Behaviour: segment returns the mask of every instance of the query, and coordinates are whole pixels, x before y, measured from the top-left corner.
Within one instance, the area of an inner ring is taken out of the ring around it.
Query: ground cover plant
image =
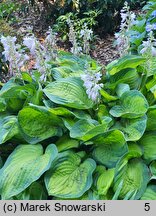
[[[89,56],[89,37],[83,38],[81,46],[78,41],[72,28],[70,32],[71,53],[56,49],[57,36],[50,27],[44,42],[40,42],[32,33],[24,37],[20,44],[16,37],[6,36],[1,36],[1,43],[3,47],[2,54],[8,64],[8,75],[10,79],[5,83],[1,83],[0,90],[0,196],[2,200],[45,200],[49,199],[54,200],[59,199],[67,200],[71,199],[82,200],[152,200],[156,199],[156,96],[156,83],[154,57],[152,48],[154,36],[150,31],[150,46],[142,52],[132,53],[127,48],[127,53],[121,53],[121,57],[106,66],[100,64]],[[29,69],[29,62],[32,58],[35,63],[33,69]],[[84,30],[90,36],[90,29],[86,28]],[[134,18],[132,12],[130,18]]]

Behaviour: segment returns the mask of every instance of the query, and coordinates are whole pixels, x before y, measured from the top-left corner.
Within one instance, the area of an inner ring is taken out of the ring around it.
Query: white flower
[[[130,11],[130,7],[129,7],[127,2],[125,2],[123,9],[122,9],[120,14],[122,19],[121,21],[120,30],[119,32],[115,34],[116,41],[115,45],[116,43],[120,56],[122,56],[128,54],[130,46],[130,39],[129,34],[128,34],[131,27],[135,24],[136,20],[136,15]]]
[[[142,47],[143,47],[140,51],[141,54],[148,56],[150,55],[151,56],[156,56],[156,40],[153,35],[153,32],[151,31],[148,36],[148,40],[147,41],[143,41],[142,43]]]
[[[121,12],[120,14],[122,19],[121,23],[122,21],[122,23],[125,22],[126,19],[128,15],[125,13]]]
[[[86,88],[86,92],[89,98],[93,100],[95,102],[99,99],[100,95],[99,92],[103,86],[103,84],[101,84],[97,83],[101,80],[101,76],[100,72],[95,73],[94,71],[94,73],[89,71],[86,71],[86,74],[81,75],[81,78],[84,82],[84,87]]]
[[[132,24],[134,24],[136,17],[135,13],[131,13],[130,16],[130,17]]]
[[[18,44],[16,44],[17,39],[16,37],[12,37],[8,36],[6,37],[2,36],[1,39],[1,43],[3,44],[4,50],[2,54],[5,56],[6,61],[9,61],[9,68],[10,76],[12,76],[17,73],[19,75],[20,70],[21,68],[25,63],[25,62],[29,60],[29,56],[23,53],[23,50],[22,50],[20,45]]]
[[[77,46],[77,44],[71,48],[71,53],[75,54],[73,55],[78,55],[80,52],[81,54],[82,48],[83,47]]]
[[[23,41],[23,43],[27,48],[28,46],[28,48],[33,56],[34,54],[35,56],[36,45],[35,38],[33,37],[25,37]]]

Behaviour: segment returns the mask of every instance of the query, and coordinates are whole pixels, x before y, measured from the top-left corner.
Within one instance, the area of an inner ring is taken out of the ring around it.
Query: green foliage
[[[39,144],[37,145],[19,145],[8,158],[5,164],[1,170],[0,171],[0,181],[1,179],[0,191],[2,199],[8,199],[12,197],[17,195],[25,189],[32,183],[36,181],[44,172],[50,168],[52,161],[56,158],[57,154],[57,150],[55,146],[56,145],[49,145],[46,149],[44,155],[42,146]]]
[[[98,23],[96,20],[96,19],[102,12],[99,10],[91,10],[87,12],[84,12],[82,16],[83,17],[79,17],[79,15],[76,11],[76,13],[70,12],[64,15],[59,16],[56,21],[56,23],[54,26],[54,31],[58,32],[63,40],[64,41],[66,41],[68,39],[69,27],[68,22],[69,18],[72,22],[74,27],[74,29],[78,36],[78,38],[81,44],[81,40],[80,40],[82,36],[81,37],[80,32],[84,27],[85,24],[89,29],[93,29]],[[92,40],[94,39],[93,37]]]
[[[14,31],[11,25],[15,23],[17,20],[15,15],[13,14],[19,9],[19,5],[17,1],[5,0],[4,0],[0,2],[0,27],[1,25],[0,31],[0,35],[8,35],[13,33]],[[2,82],[6,81],[6,79],[8,71],[8,63],[5,62],[4,57],[2,53],[3,52],[3,48],[0,42],[0,82]]]
[[[59,52],[56,61],[50,62],[51,66],[51,72],[46,81],[40,81],[34,73],[31,77],[28,73],[23,73],[21,78],[14,77],[4,85],[0,91],[0,150],[1,154],[0,163],[0,191],[1,199],[50,199],[78,199],[83,200],[94,199],[101,200],[108,199],[131,200],[129,199],[137,200],[149,198],[155,200],[156,170],[156,153],[155,146],[156,134],[155,130],[156,112],[156,102],[155,93],[149,90],[152,82],[152,87],[156,85],[154,71],[150,73],[147,79],[144,79],[145,58],[136,55],[126,56],[111,63],[105,68],[105,74],[100,81],[103,85],[100,91],[99,100],[95,102],[88,98],[88,93],[81,78],[86,72],[85,67],[86,63],[90,65],[92,73],[96,73],[104,68],[90,58],[84,55],[77,57],[65,52]]]
[[[15,15],[13,13],[19,9],[19,6],[16,1],[6,0],[2,0],[2,2],[0,4],[0,19],[2,19],[6,21],[7,23],[7,21],[12,22],[14,22],[16,19]]]
[[[155,0],[151,0],[149,1],[145,1],[146,5],[142,8],[141,12],[137,15],[137,18],[135,22],[132,26],[127,33],[128,38],[129,37],[131,45],[130,50],[133,53],[139,53],[142,47],[142,42],[147,40],[148,36],[150,31],[153,31],[155,37],[156,33],[156,31],[154,27],[155,26],[151,27],[153,26],[151,25],[155,25],[156,21],[155,10],[156,12],[156,2]]]
[[[69,15],[70,15],[75,22],[74,22],[76,29],[79,29],[82,24],[84,21],[90,25],[92,25],[98,34],[102,37],[104,37],[106,33],[113,33],[118,27],[120,20],[120,16],[119,12],[123,6],[125,1],[126,0],[78,0],[58,0],[52,3],[48,0],[29,0],[31,7],[39,8],[38,6],[40,2],[42,2],[44,7],[44,17],[45,19],[45,16],[47,21],[51,20],[55,20],[57,25],[55,26],[58,32],[59,31],[62,35],[65,41],[67,36],[68,30],[65,21]],[[127,0],[133,10],[134,9],[139,8],[147,2],[147,0]],[[26,5],[23,7],[26,8]],[[63,30],[63,35],[62,33]]]
[[[96,165],[95,161],[89,158],[85,160],[81,164],[81,157],[77,154],[70,152],[65,152],[61,154],[60,155],[58,159],[53,166],[47,173],[45,176],[45,182],[49,195],[58,196],[56,197],[63,198],[76,198],[80,197],[91,187],[92,183],[92,174],[96,167]]]

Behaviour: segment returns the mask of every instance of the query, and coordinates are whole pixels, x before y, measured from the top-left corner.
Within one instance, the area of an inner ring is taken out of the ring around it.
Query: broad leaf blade
[[[142,116],[144,117],[133,119],[122,119],[120,123],[117,127],[117,128],[123,132],[125,137],[126,141],[136,141],[140,139],[143,135],[145,131],[146,127],[147,118],[146,116]]]
[[[60,128],[61,122],[60,118],[53,114],[47,109],[45,107],[35,106],[28,106],[30,107],[26,107],[19,112],[18,117],[19,127],[21,131],[23,136],[28,143],[35,144],[50,137],[59,135],[61,133],[61,129]]]
[[[127,153],[128,149],[124,136],[122,132],[118,130],[113,130],[106,133],[98,135],[98,136],[93,139],[92,140],[95,145],[93,152],[93,158],[99,163],[109,168],[113,168],[117,165],[116,164],[123,155]]]
[[[118,60],[113,61],[112,63],[108,64],[106,68],[108,72],[112,75],[116,74],[117,73],[121,70],[127,68],[135,68],[139,65],[143,64],[144,63],[146,59],[144,57],[135,55],[130,55],[126,56]]]
[[[17,117],[15,116],[8,116],[4,117],[1,117],[0,120],[0,144],[2,144],[9,140],[13,137],[19,133],[19,131],[17,121]]]
[[[137,191],[137,192],[134,198],[134,199],[138,199],[142,196],[146,189],[148,183],[150,179],[149,169],[148,168],[141,159],[133,159],[129,161],[128,162],[120,171],[117,171],[114,182],[114,191],[117,191],[118,187],[123,180],[122,188],[120,192],[119,196],[122,200],[128,193],[135,193],[136,189]]]
[[[99,177],[97,181],[97,186],[98,194],[101,195],[106,195],[109,189],[113,182],[114,176],[114,169],[107,169],[109,170],[105,170]]]
[[[148,103],[146,99],[143,94],[136,90],[130,90],[132,91],[128,91],[123,94],[120,99],[120,105],[117,105],[113,107],[110,111],[110,114],[115,117],[133,118],[137,118],[143,116],[147,111],[149,107]]]
[[[48,191],[49,195],[55,196],[61,198],[76,198],[80,197],[91,187],[92,183],[92,174],[96,167],[94,160],[90,159],[86,159],[82,164],[81,159],[77,154],[70,153],[72,152],[68,153],[65,152],[64,154],[59,157],[61,158],[56,161],[54,166],[46,173],[45,180],[46,187]]]
[[[151,184],[148,185],[144,194],[142,195],[141,200],[156,200],[156,185],[151,183]]]
[[[39,179],[42,174],[50,168],[52,161],[56,158],[57,154],[57,149],[55,145],[49,145],[46,149],[44,154],[43,155],[43,150],[42,145],[38,144],[36,145],[21,145],[16,148],[8,158],[6,162],[0,171],[0,192],[2,199],[8,199],[12,197],[13,196],[15,196],[26,189],[29,185],[38,179]]]
[[[156,160],[156,133],[154,132],[149,132],[145,133],[143,137],[139,140],[139,143],[143,149],[144,154],[143,155],[144,161],[145,159],[147,163],[149,163],[153,160]]]
[[[44,92],[48,98],[52,101],[57,104],[61,104],[68,107],[79,109],[87,109],[92,108],[94,104],[93,103],[88,97],[85,89],[83,86],[83,82],[80,78],[72,77],[73,78],[68,78],[60,79],[57,81],[50,83],[44,90]]]
[[[105,117],[103,120],[102,124],[100,124],[96,121],[91,119],[85,120],[80,120],[76,122],[73,126],[70,131],[70,137],[78,139],[85,141],[86,141],[94,137],[99,134],[103,133],[109,129],[110,123],[113,120],[109,117]]]

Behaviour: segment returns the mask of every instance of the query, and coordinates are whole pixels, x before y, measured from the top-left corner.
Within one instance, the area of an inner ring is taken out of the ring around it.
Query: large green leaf
[[[126,91],[130,91],[130,88],[128,84],[121,83],[117,85],[116,92],[119,98],[120,97],[121,97],[123,93],[128,92]]]
[[[156,109],[149,109],[148,113],[147,114],[147,129],[145,130],[150,131],[156,131]]]
[[[122,95],[120,99],[120,105],[117,105],[111,108],[113,109],[110,110],[110,114],[115,117],[121,117],[121,116],[125,118],[137,118],[143,116],[147,111],[149,106],[147,101],[143,94],[136,90],[131,90],[133,91],[128,91],[123,94]]]
[[[6,110],[6,103],[5,99],[0,97],[0,112],[2,112]]]
[[[147,187],[145,193],[142,195],[141,200],[156,200],[156,184],[154,184],[150,183]]]
[[[0,144],[2,144],[9,140],[13,137],[18,134],[19,131],[17,121],[17,117],[15,116],[8,116],[4,117],[1,117],[0,120]]]
[[[103,98],[104,102],[116,101],[118,98],[109,94],[108,92],[103,89],[102,90],[101,88],[100,93]]]
[[[147,59],[141,56],[135,55],[127,55],[129,56],[124,56],[124,57],[118,60],[116,60],[107,65],[106,69],[107,69],[108,72],[112,75],[116,74],[117,73],[123,69],[128,68],[135,68],[139,65],[143,64],[145,61]]]
[[[100,124],[96,121],[91,119],[85,120],[80,120],[76,122],[73,126],[70,131],[70,137],[78,139],[85,141],[86,141],[94,137],[99,134],[103,133],[109,129],[110,123],[113,120],[109,117],[105,117],[105,122],[103,118],[103,122],[104,123]]]
[[[68,135],[64,135],[56,142],[56,146],[57,146],[59,152],[67,150],[74,148],[78,148],[79,146],[79,141],[74,139],[71,139]]]
[[[103,171],[103,172],[99,177],[97,181],[97,186],[98,194],[101,195],[106,195],[109,189],[113,182],[114,176],[114,169],[110,169]]]
[[[16,148],[11,154],[0,171],[0,192],[2,199],[8,199],[12,197],[13,196],[15,196],[26,189],[29,185],[38,179],[39,179],[42,174],[50,168],[52,161],[56,158],[57,154],[57,149],[55,145],[49,145],[46,149],[44,154],[43,155],[43,150],[42,145],[39,144],[35,145],[21,145]]]
[[[152,160],[156,160],[156,132],[149,132],[147,133],[141,138],[139,142],[142,148],[143,148],[143,153],[144,151],[143,158],[147,161],[145,162],[150,163]]]
[[[122,199],[124,199],[127,195],[128,194],[135,194],[134,199],[138,199],[142,196],[146,189],[148,183],[150,179],[149,169],[148,168],[143,162],[141,159],[133,159],[129,160],[125,166],[124,166],[116,173],[114,181],[114,191],[116,192],[120,184],[122,183],[122,187],[120,191],[119,197]]]
[[[58,116],[66,118],[70,118],[70,116],[73,120],[73,118],[82,119],[91,119],[91,116],[86,112],[82,110],[76,110],[72,111],[64,107],[58,107],[54,108],[50,108],[49,111],[54,114]]]
[[[22,192],[15,197],[14,198],[14,199],[23,200],[47,200],[47,198],[48,198],[46,193],[43,187],[40,183],[36,182],[33,182],[31,185]]]
[[[15,80],[10,80],[9,82],[4,85],[0,92],[0,98],[1,96],[4,100],[5,98],[7,110],[12,113],[18,112],[23,106],[26,100],[27,99],[32,98],[36,92],[35,85],[31,84],[22,85],[24,84],[22,83],[19,84],[14,81]]]
[[[133,142],[128,142],[128,149],[127,158],[128,160],[132,158],[140,158],[143,154],[143,150],[142,149],[137,143]]]
[[[128,152],[122,156],[116,165],[115,169],[115,173],[116,173],[120,172],[123,167],[127,164],[129,160],[136,158],[141,158],[141,157],[143,154],[142,149],[137,144],[133,142],[129,142],[128,145]],[[121,183],[122,185],[122,182]]]
[[[22,81],[19,85],[19,83],[13,80],[10,80],[10,81],[6,83],[0,91],[0,97],[7,99],[12,98],[26,99],[27,97],[28,96],[33,95],[35,92],[35,85],[31,84],[29,84],[23,85],[23,83]]]
[[[146,127],[147,117],[145,116],[142,117],[134,119],[122,119],[120,123],[117,127],[117,128],[123,132],[125,137],[126,141],[136,141],[140,139],[143,135],[145,131]]]
[[[118,130],[113,130],[99,135],[93,139],[93,143],[95,144],[93,152],[93,157],[97,162],[102,164],[109,168],[113,168],[119,160],[127,151],[128,150],[126,142],[124,136],[122,132]]]
[[[75,64],[75,62],[69,61],[66,62],[67,65],[63,65],[59,67],[58,66],[54,68],[52,68],[52,74],[55,80],[57,80],[61,78],[74,77],[80,77],[80,75],[84,73],[83,71],[78,64]]]
[[[21,131],[23,136],[28,143],[34,144],[39,142],[45,139],[49,138],[53,136],[61,135],[61,130],[59,126],[61,125],[61,121],[59,117],[51,113],[49,110],[44,107],[39,106],[35,106],[31,105],[33,106],[26,107],[21,110],[18,115],[18,117],[19,127]]]
[[[152,173],[151,179],[155,179],[156,181],[156,161],[153,161],[150,165],[151,175]]]
[[[91,139],[94,143],[95,145],[100,146],[98,145],[109,144],[107,145],[111,144],[116,145],[114,144],[118,143],[118,145],[123,146],[124,146],[124,145],[126,142],[124,135],[120,130],[116,129],[112,129],[104,133],[102,133],[98,135],[92,139]]]
[[[105,106],[107,105],[101,104],[98,106],[98,113],[97,114],[98,120],[101,124],[103,121],[105,122],[106,117],[110,117],[109,111],[107,107]]]
[[[118,84],[123,83],[130,84],[128,85],[132,88],[130,89],[134,89],[138,87],[140,83],[140,80],[139,75],[136,69],[128,68],[122,70],[116,74],[112,76],[110,76],[109,82],[106,83],[105,86],[110,89],[112,89],[112,90],[116,88]]]
[[[92,183],[92,174],[96,167],[95,161],[91,159],[87,159],[83,162],[81,162],[81,158],[77,154],[65,152],[66,153],[62,153],[51,169],[47,172],[45,178],[45,182],[49,195],[55,196],[61,198],[76,198],[80,197],[91,187]]]
[[[86,91],[84,87],[83,86],[83,82],[80,78],[72,77],[73,78],[68,78],[60,79],[57,81],[53,82],[46,86],[46,87],[44,90],[44,92],[48,98],[52,101],[57,104],[61,104],[65,106],[80,109],[87,109],[92,108],[94,104],[93,104],[92,100],[89,99],[86,93]]]

